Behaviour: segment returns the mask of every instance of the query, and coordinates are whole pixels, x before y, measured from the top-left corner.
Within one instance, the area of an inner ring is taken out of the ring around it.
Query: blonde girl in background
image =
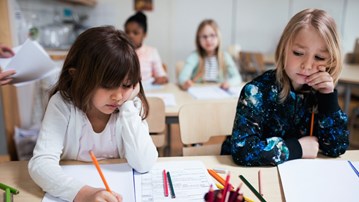
[[[187,59],[184,66],[179,75],[178,81],[182,89],[186,90],[196,83],[210,82],[219,83],[221,88],[227,89],[231,86],[234,86],[240,84],[242,80],[232,57],[227,52],[221,51],[221,35],[218,26],[215,21],[211,19],[208,19],[201,22],[196,33],[196,51],[191,54]]]

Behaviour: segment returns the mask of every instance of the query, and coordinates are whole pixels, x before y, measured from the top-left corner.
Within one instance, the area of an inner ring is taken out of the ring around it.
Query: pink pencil
[[[263,191],[262,188],[263,190],[262,177],[262,173],[261,168],[258,172],[258,180],[259,192],[263,197]]]

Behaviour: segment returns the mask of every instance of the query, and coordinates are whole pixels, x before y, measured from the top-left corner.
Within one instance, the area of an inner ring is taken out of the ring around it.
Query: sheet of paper
[[[278,167],[286,201],[294,202],[313,201],[320,201],[333,202],[340,201],[351,202],[358,201],[359,182],[359,178],[353,170],[348,162],[344,160],[332,160],[310,159],[300,159],[298,160],[292,160],[279,165]],[[357,167],[359,167],[359,162],[351,162]]]
[[[28,39],[20,46],[13,49],[15,53],[13,57],[5,59],[0,59],[0,65],[4,70],[15,69],[17,73],[11,77],[13,77],[13,83],[16,83],[28,81],[40,79],[44,77],[56,67],[55,63],[51,59],[50,57],[38,42]]]
[[[162,99],[164,102],[166,107],[167,106],[176,106],[176,102],[174,94],[170,93],[146,93],[146,96],[149,97],[158,97]]]
[[[101,164],[100,166],[103,173],[111,190],[116,192],[123,196],[123,201],[135,201],[135,196],[133,176],[133,169],[126,163],[121,164]],[[86,184],[94,187],[98,187],[105,188],[100,176],[94,165],[65,165],[61,166],[66,174],[86,183]],[[63,200],[54,197],[46,193],[42,201],[43,202],[62,202]]]
[[[146,202],[185,201],[194,201],[203,202],[205,193],[208,192],[210,184],[213,184],[212,178],[210,177],[204,164],[200,161],[168,161],[156,163],[150,172],[143,174],[139,174],[135,172],[136,192],[136,201]],[[171,198],[170,191],[168,197],[164,197],[163,178],[163,168],[170,172],[172,180],[174,187],[176,198]]]
[[[233,95],[217,86],[193,86],[188,89],[188,91],[194,98],[199,99],[222,99],[229,98],[233,97]]]

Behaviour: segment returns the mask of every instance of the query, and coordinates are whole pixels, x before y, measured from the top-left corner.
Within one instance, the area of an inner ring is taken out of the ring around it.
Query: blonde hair
[[[204,19],[199,25],[197,29],[196,35],[196,39],[195,44],[196,42],[196,48],[199,55],[199,63],[198,68],[197,75],[195,75],[193,80],[195,81],[199,79],[203,76],[205,71],[204,65],[204,59],[207,55],[205,49],[202,48],[200,44],[200,33],[204,28],[204,27],[208,25],[208,26],[212,27],[216,34],[218,41],[218,45],[216,49],[215,50],[215,54],[219,64],[219,71],[223,73],[224,76],[226,73],[225,67],[225,63],[223,53],[221,50],[221,34],[219,28],[217,24],[214,20],[210,19]]]
[[[280,102],[284,102],[289,94],[290,90],[290,80],[286,73],[284,69],[287,61],[286,54],[289,48],[292,44],[295,37],[299,31],[306,27],[310,26],[315,29],[325,42],[328,51],[330,56],[327,66],[327,70],[330,75],[333,79],[335,84],[337,83],[339,76],[343,66],[342,59],[341,44],[334,19],[330,16],[324,10],[314,9],[305,9],[292,17],[285,28],[283,32],[275,52],[275,60],[277,68],[276,71],[276,79],[278,83],[282,88],[280,94]]]

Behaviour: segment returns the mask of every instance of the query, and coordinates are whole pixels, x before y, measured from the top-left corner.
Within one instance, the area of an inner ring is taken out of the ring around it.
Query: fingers
[[[332,93],[334,90],[334,83],[333,79],[328,72],[325,71],[325,67],[324,66],[320,66],[319,68],[318,66],[319,71],[307,77],[306,81],[309,86],[323,94]]]
[[[14,75],[16,72],[15,70],[10,70],[6,71],[0,72],[0,84],[3,85],[10,83],[12,80],[12,78],[10,76]]]

